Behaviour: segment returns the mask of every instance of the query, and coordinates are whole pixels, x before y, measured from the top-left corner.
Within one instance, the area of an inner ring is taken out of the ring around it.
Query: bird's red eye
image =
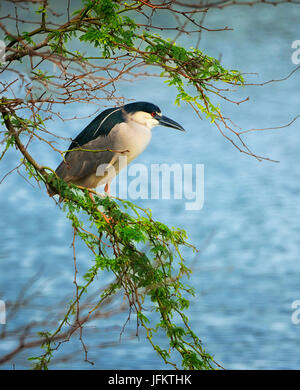
[[[152,112],[151,114],[153,118],[154,117],[156,116],[156,112]]]

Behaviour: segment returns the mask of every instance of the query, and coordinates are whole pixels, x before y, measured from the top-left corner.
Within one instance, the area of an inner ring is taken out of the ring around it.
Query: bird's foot
[[[112,217],[109,217],[104,214],[106,213],[104,213],[100,210],[98,208],[98,210],[103,217],[106,222],[107,223],[111,225],[111,221],[113,221]],[[90,191],[89,194],[89,196],[93,202],[94,203],[96,203],[93,195]]]
[[[107,223],[111,225],[112,220],[113,221],[112,217],[109,217],[107,216],[99,210],[98,210],[101,214],[106,222]]]

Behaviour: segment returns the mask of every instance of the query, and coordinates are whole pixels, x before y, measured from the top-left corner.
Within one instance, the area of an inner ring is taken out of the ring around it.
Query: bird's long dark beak
[[[173,120],[165,116],[161,116],[157,115],[156,118],[159,122],[160,125],[173,128],[181,131],[185,131],[185,129],[183,127]]]

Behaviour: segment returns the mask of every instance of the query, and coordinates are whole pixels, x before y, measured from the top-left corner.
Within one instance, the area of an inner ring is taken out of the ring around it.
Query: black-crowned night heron
[[[146,102],[135,102],[120,107],[107,109],[97,116],[72,142],[65,156],[65,160],[60,164],[56,170],[56,174],[62,179],[67,182],[90,189],[95,189],[97,186],[105,184],[105,192],[109,195],[109,187],[112,180],[120,171],[123,168],[144,151],[151,139],[151,129],[155,126],[160,125],[184,131],[181,125],[161,114],[161,110],[156,105]],[[50,195],[54,195],[53,191],[49,190]],[[118,158],[123,155],[127,158]]]

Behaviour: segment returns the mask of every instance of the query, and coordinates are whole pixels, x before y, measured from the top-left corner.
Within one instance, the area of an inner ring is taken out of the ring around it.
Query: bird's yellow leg
[[[98,209],[98,210],[101,214],[107,223],[110,224],[110,222],[112,218],[108,217]],[[93,195],[89,190],[88,194],[89,192],[89,196],[93,202],[94,204],[95,202],[95,200]]]
[[[110,194],[110,188],[109,183],[106,183],[104,190],[107,195],[109,196]]]

